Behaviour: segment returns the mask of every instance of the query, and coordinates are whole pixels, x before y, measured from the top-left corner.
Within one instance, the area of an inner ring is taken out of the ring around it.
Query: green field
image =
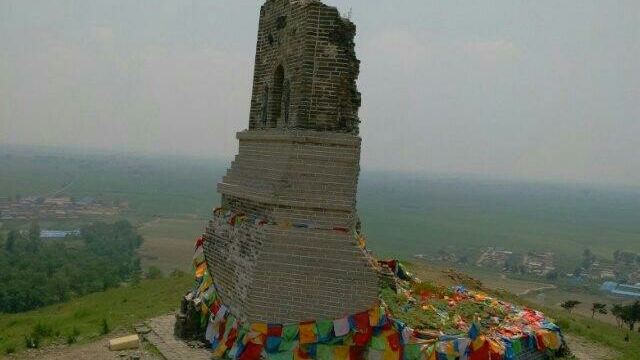
[[[215,191],[217,182],[224,172],[224,166],[209,159],[174,157],[131,156],[108,154],[81,155],[76,153],[52,152],[48,154],[37,151],[11,151],[0,148],[0,197],[4,196],[8,197],[38,195],[45,196],[64,189],[61,193],[78,198],[89,196],[107,202],[128,202],[129,210],[124,213],[125,216],[147,218],[158,216],[196,215],[205,217],[218,199]]]
[[[144,269],[154,266],[167,273],[175,269],[186,271],[191,269],[195,238],[203,233],[206,220],[195,218],[171,218],[167,219],[158,219],[142,224],[137,230],[145,239],[139,252],[141,259],[141,265]]]
[[[533,250],[553,251],[563,258],[564,270],[573,270],[584,249],[589,248],[599,256],[610,258],[616,249],[640,252],[640,189],[615,189],[595,186],[497,181],[369,172],[365,170],[361,176],[358,207],[370,248],[380,255],[410,258],[416,254],[431,254],[443,248],[457,252],[475,255],[486,246],[498,246],[521,252]],[[212,209],[220,201],[214,187],[226,171],[227,161],[179,157],[151,157],[105,154],[81,155],[65,152],[0,148],[0,196],[47,194],[65,188],[64,193],[75,197],[92,196],[104,201],[128,202],[130,209],[122,214],[136,223],[152,221],[157,218],[197,218],[179,237],[195,237]],[[171,239],[170,228],[153,230],[149,237]]]
[[[154,280],[144,280],[138,285],[113,289],[77,298],[66,303],[46,307],[33,311],[17,314],[3,314],[0,318],[0,358],[8,352],[19,352],[25,348],[25,337],[39,331],[44,334],[41,346],[51,343],[65,343],[70,336],[76,335],[78,344],[90,342],[102,336],[103,322],[105,318],[111,331],[124,330],[132,331],[133,325],[143,320],[174,311],[179,305],[181,296],[189,289],[192,283],[192,278],[189,274]]]
[[[589,248],[597,255],[610,258],[616,249],[640,252],[640,223],[637,219],[640,212],[640,191],[636,189],[610,189],[599,187],[503,182],[483,180],[436,178],[415,178],[363,172],[359,190],[359,210],[371,249],[380,254],[408,258],[415,254],[431,254],[442,248],[463,252],[476,253],[486,246],[497,246],[520,252],[534,250],[555,252],[566,260],[562,263],[572,270],[585,248]]]

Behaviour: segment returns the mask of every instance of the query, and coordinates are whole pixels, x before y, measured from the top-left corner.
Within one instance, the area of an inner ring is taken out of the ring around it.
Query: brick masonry
[[[347,19],[342,18],[336,9],[316,0],[267,0],[261,9],[249,127],[238,134],[239,152],[218,188],[224,208],[267,219],[277,224],[302,223],[351,229],[359,226],[356,203],[361,141],[358,135],[360,96],[355,83],[360,69],[354,50],[355,26]],[[298,228],[276,225],[257,225],[248,221],[233,227],[214,214],[205,233],[205,255],[223,301],[235,315],[246,321],[287,324],[316,319],[333,319],[367,310],[377,303],[378,278],[370,259],[351,234],[326,229]]]

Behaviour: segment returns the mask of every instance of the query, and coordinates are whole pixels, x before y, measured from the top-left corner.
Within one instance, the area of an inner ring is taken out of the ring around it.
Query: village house
[[[536,252],[530,252],[525,255],[523,261],[523,265],[525,272],[536,275],[540,276],[544,276],[550,273],[555,270],[554,258],[554,254],[549,252],[540,253]]]
[[[609,265],[603,264],[599,262],[595,262],[591,267],[588,275],[590,279],[597,280],[610,280],[616,278],[615,269],[613,265]]]
[[[486,266],[503,268],[506,267],[507,261],[512,257],[514,252],[494,247],[490,247],[484,252],[482,254],[475,264],[478,266]]]

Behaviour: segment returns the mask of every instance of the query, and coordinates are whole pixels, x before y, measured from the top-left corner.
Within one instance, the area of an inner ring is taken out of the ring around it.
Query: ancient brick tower
[[[360,96],[355,83],[359,73],[359,63],[354,50],[355,25],[319,0],[267,0],[260,13],[249,129],[237,134],[240,150],[227,174],[218,186],[224,210],[215,212],[205,234],[205,256],[222,302],[237,316],[246,321],[283,324],[322,319],[334,319],[370,309],[377,301],[378,278],[368,256],[359,246],[353,232],[360,224],[355,210],[361,140],[358,135]],[[239,213],[244,220],[238,225],[234,219]]]

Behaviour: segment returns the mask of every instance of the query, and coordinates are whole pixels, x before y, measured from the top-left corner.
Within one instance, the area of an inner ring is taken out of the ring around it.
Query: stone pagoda
[[[288,324],[320,319],[334,319],[364,311],[376,305],[378,297],[378,276],[369,256],[358,241],[359,221],[356,209],[356,198],[361,144],[358,113],[361,101],[356,82],[359,72],[359,63],[354,50],[355,25],[336,10],[318,0],[267,0],[261,9],[257,42],[252,96],[248,129],[238,133],[239,153],[217,189],[222,198],[221,209],[216,210],[204,235],[204,254],[221,300],[236,317],[249,322]]]

